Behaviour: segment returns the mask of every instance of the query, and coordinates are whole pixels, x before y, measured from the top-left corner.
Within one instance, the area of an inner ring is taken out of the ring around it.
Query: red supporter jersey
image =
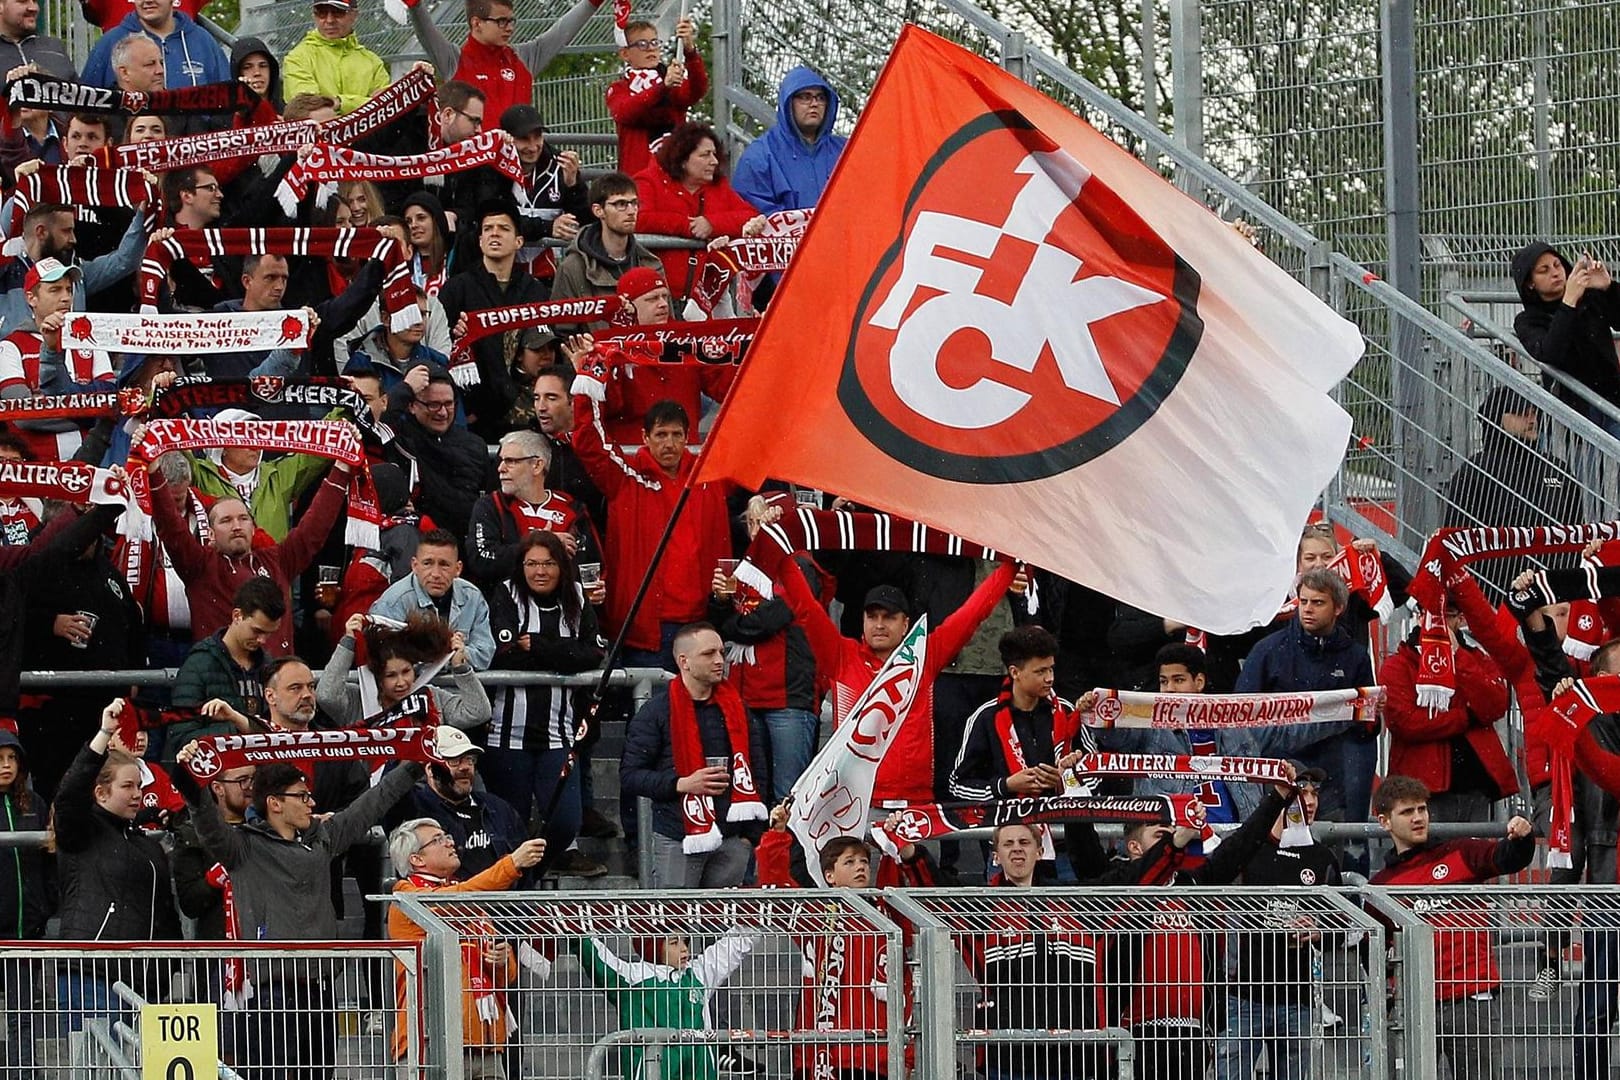
[[[39,333],[18,329],[0,341],[0,394],[22,385],[35,395],[40,393],[40,365],[41,339]],[[32,459],[42,461],[68,460],[82,444],[82,429],[78,427],[62,432],[41,432],[14,425],[10,428],[24,444]],[[67,377],[73,382],[81,384],[104,381],[111,385],[114,375],[109,354],[98,350],[68,350],[66,356],[68,367]],[[87,429],[91,422],[85,421],[83,427]]]

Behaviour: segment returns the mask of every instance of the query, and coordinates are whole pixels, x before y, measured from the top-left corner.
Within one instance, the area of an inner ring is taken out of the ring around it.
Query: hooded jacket
[[[281,65],[279,60],[259,37],[239,37],[231,49],[229,64],[231,78],[239,79],[242,66],[249,57],[256,54],[264,55],[268,59],[270,68],[270,80],[266,100],[270,102],[278,115],[284,110],[281,76]]]
[[[325,38],[316,30],[312,30],[286,55],[282,71],[282,93],[289,99],[304,93],[325,95],[336,98],[338,114],[347,114],[391,83],[387,67],[378,55],[360,44],[355,33],[335,40]]]
[[[174,12],[175,27],[167,36],[161,38],[145,28],[135,13],[131,10],[113,29],[104,34],[91,51],[82,74],[82,81],[95,86],[114,87],[118,84],[111,62],[111,53],[117,42],[133,33],[143,33],[162,48],[166,88],[173,89],[228,81],[232,78],[231,68],[219,43],[190,16],[181,11]]]
[[[816,206],[848,138],[834,133],[839,109],[839,97],[830,84],[810,67],[800,66],[791,69],[783,78],[779,87],[776,124],[743,150],[730,180],[735,191],[762,214]],[[792,98],[796,93],[817,88],[826,91],[829,100],[824,120],[814,140],[808,145],[797,130],[792,111]]]
[[[1588,289],[1573,308],[1559,300],[1543,300],[1529,282],[1536,264],[1544,254],[1553,253],[1562,261],[1567,276],[1573,265],[1560,251],[1541,241],[1527,245],[1511,261],[1510,272],[1524,309],[1514,320],[1514,331],[1529,353],[1541,364],[1568,374],[1606,400],[1620,406],[1620,367],[1610,329],[1620,329],[1620,284],[1604,290]],[[1549,382],[1549,388],[1584,414],[1586,406],[1566,390]]]
[[[635,267],[662,268],[659,257],[644,247],[632,236],[624,259],[618,260],[609,255],[602,244],[602,225],[597,222],[584,226],[559,262],[551,290],[552,300],[608,295],[615,293],[619,279],[624,273]],[[589,329],[599,328],[606,324],[592,324]]]
[[[44,937],[47,921],[56,908],[55,882],[46,853],[41,848],[14,847],[0,852],[0,938],[17,940],[36,939]],[[0,729],[0,749],[10,748],[18,758],[17,775],[9,790],[0,793],[0,829],[9,832],[45,830],[49,807],[33,788],[29,775],[27,753],[18,737],[9,730]]]

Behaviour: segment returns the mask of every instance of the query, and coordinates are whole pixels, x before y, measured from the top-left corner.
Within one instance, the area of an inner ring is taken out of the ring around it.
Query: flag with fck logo
[[[1300,525],[1342,459],[1351,420],[1327,395],[1361,355],[1360,334],[1212,214],[1058,104],[958,46],[908,26],[891,55],[723,408],[692,481],[732,479],[751,487],[770,477],[831,491],[996,548],[1147,610],[1222,634],[1270,621],[1291,581]]]

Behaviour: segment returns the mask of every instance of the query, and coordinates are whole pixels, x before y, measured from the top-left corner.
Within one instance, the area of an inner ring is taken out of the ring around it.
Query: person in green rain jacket
[[[586,937],[577,942],[580,960],[591,981],[605,990],[623,1029],[670,1028],[704,1031],[714,1030],[709,1005],[714,991],[731,977],[757,942],[753,935],[734,928],[694,957],[687,939],[675,934],[638,941],[638,950],[654,959],[623,960],[598,937]],[[708,1046],[674,1045],[662,1051],[661,1080],[717,1080],[719,1069],[715,1051]],[[644,1049],[632,1048],[622,1075],[640,1077]]]

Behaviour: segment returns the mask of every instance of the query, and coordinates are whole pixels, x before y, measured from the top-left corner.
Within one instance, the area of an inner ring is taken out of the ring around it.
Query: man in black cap
[[[450,277],[438,296],[452,329],[452,337],[458,339],[466,333],[468,312],[543,301],[548,298],[546,288],[517,263],[522,242],[519,230],[522,215],[510,198],[490,200],[480,204],[472,224],[480,257],[465,270]],[[507,361],[515,352],[516,332],[491,335],[476,342],[471,349],[481,381],[466,390],[466,409],[469,428],[489,442],[494,442],[508,429],[504,421],[518,391]]]
[[[1446,488],[1450,506],[1446,523],[1458,526],[1530,526],[1581,521],[1580,491],[1567,463],[1537,449],[1540,414],[1536,406],[1510,386],[1498,386],[1483,399],[1477,413],[1482,429],[1480,450],[1461,464]],[[1474,572],[1504,590],[1517,567],[1501,561],[1483,564]]]
[[[581,174],[579,154],[571,150],[559,151],[546,142],[544,126],[538,111],[530,104],[516,104],[502,112],[499,125],[511,135],[523,170],[522,180],[512,188],[521,215],[520,230],[524,243],[518,260],[533,276],[549,285],[555,275],[556,261],[552,251],[540,242],[551,237],[568,244],[576,238],[583,222],[592,220],[587,185]]]
[[[1311,1060],[1311,1040],[1318,1008],[1312,990],[1323,937],[1309,914],[1301,911],[1297,899],[1281,895],[1269,902],[1265,929],[1238,936],[1233,948],[1225,1024],[1216,1041],[1217,1080],[1249,1080],[1262,1046],[1268,1048],[1272,1080],[1304,1080]],[[1315,821],[1321,786],[1328,780],[1325,771],[1294,762],[1296,796],[1274,823],[1269,838],[1247,862],[1240,882],[1245,885],[1298,886],[1336,886],[1342,883],[1337,858],[1327,846],[1314,843],[1309,828]]]

